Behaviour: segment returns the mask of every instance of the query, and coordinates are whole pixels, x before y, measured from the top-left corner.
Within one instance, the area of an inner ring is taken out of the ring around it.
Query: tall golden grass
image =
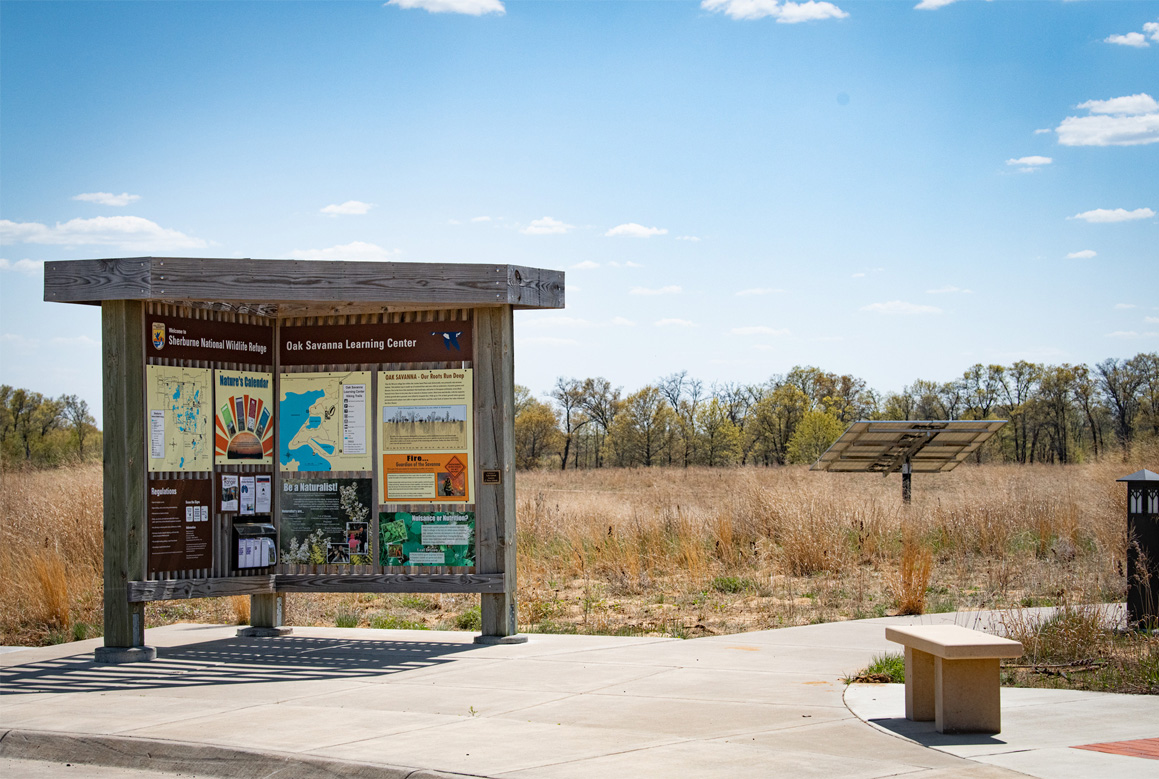
[[[1114,479],[1147,463],[1098,463],[1067,466],[963,465],[950,474],[915,476],[913,504],[901,504],[899,477],[814,473],[803,468],[631,469],[520,472],[517,482],[519,606],[524,630],[660,634],[690,636],[895,613],[1034,605],[1059,605],[1122,600],[1125,589],[1125,489]],[[99,626],[101,615],[101,473],[99,466],[0,474],[0,642],[37,643],[66,639],[72,625]],[[332,624],[338,611],[368,624],[375,620],[434,627],[468,623],[472,596],[357,596],[292,597],[288,616],[299,624]],[[149,604],[147,625],[183,620],[226,622],[245,620],[246,602],[221,599]]]

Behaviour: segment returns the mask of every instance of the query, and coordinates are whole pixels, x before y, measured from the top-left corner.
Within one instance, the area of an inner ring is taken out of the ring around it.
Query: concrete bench
[[[887,640],[905,645],[905,711],[907,719],[915,721],[935,721],[937,731],[943,733],[998,733],[1001,729],[1000,704],[1000,658],[1019,658],[1024,652],[1020,642],[953,625],[929,625],[906,627],[886,627]]]

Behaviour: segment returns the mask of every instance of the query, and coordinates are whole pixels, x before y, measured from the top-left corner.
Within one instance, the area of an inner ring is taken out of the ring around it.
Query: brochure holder
[[[247,522],[233,524],[233,542],[231,546],[232,558],[232,567],[234,571],[248,571],[252,569],[264,569],[277,564],[277,530],[271,522]]]

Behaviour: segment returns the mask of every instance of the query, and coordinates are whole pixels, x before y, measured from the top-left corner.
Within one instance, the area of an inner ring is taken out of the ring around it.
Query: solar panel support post
[[[911,482],[912,470],[909,458],[907,457],[901,469],[902,481],[902,496],[903,502],[907,505],[911,503],[912,493],[912,486]]]

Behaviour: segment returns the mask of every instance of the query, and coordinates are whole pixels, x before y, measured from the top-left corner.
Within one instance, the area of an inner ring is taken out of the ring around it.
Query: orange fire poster
[[[473,503],[473,422],[472,373],[471,369],[446,369],[379,372],[378,377],[381,476],[380,502]]]

